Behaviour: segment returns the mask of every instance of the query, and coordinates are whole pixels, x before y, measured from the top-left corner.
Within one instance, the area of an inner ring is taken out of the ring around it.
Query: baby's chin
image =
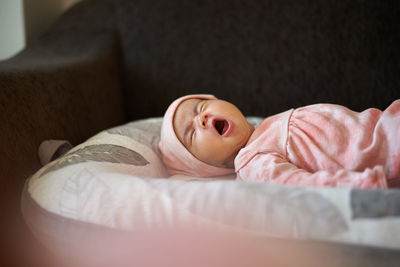
[[[207,164],[215,167],[230,168],[234,168],[234,160],[236,156],[236,154],[230,156],[224,160],[216,161],[204,160],[197,158],[201,161]]]
[[[241,148],[237,151],[233,151],[233,153],[224,160],[223,163],[222,163],[215,165],[213,166],[217,166],[218,165],[218,167],[231,168],[233,169],[234,167],[234,161],[238,153]]]
[[[234,153],[231,157],[230,156],[224,164],[226,168],[234,168],[234,160],[236,157],[238,153]]]
[[[220,164],[212,164],[212,165],[220,167],[229,168],[234,168],[234,161],[239,152],[242,148],[246,146],[249,139],[254,130],[254,126],[252,124],[248,124],[250,125],[246,128],[247,135],[243,138],[242,138],[240,142],[235,145],[232,145],[232,147],[236,147],[236,149],[232,151],[230,155],[225,158]]]

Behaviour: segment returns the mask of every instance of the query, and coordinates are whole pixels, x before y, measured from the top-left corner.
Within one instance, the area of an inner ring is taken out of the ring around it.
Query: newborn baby
[[[377,188],[386,188],[390,185],[395,186],[400,177],[400,100],[395,101],[383,112],[377,109],[369,109],[360,113],[352,111],[342,106],[330,104],[318,104],[290,110],[267,118],[255,129],[246,119],[237,107],[230,103],[210,95],[187,95],[176,100],[170,105],[165,114],[161,131],[160,149],[165,163],[170,173],[204,177],[224,175],[235,172],[239,180],[261,181],[273,183],[338,187]]]

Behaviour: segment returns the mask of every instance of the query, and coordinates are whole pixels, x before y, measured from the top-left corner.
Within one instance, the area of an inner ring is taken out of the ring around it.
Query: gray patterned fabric
[[[353,190],[351,193],[351,200],[352,216],[354,219],[373,218],[400,217],[400,190],[375,191]]]
[[[90,145],[73,152],[73,153],[65,155],[62,159],[58,160],[57,163],[46,169],[46,171],[42,172],[42,176],[48,173],[70,165],[89,161],[118,163],[125,164],[129,164],[137,166],[144,166],[149,163],[142,155],[135,151],[126,148],[121,146],[108,144],[102,144],[98,145]]]
[[[150,123],[145,120],[140,120],[129,123],[123,126],[117,127],[107,130],[108,133],[112,134],[116,134],[128,137],[133,139],[140,143],[145,145],[151,149],[161,158],[161,153],[158,147],[160,139],[160,135],[161,125],[162,118],[157,118],[155,123]]]

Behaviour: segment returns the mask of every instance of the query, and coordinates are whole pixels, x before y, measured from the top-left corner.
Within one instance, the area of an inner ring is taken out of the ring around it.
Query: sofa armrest
[[[2,243],[15,238],[22,224],[19,210],[20,196],[25,178],[34,173],[40,166],[37,150],[41,142],[46,139],[66,139],[75,145],[101,130],[121,123],[125,120],[124,109],[122,105],[120,73],[121,64],[119,42],[111,22],[100,24],[99,20],[105,16],[111,21],[112,16],[107,16],[106,12],[113,12],[105,7],[96,9],[96,3],[103,1],[85,1],[68,12],[42,36],[29,45],[20,53],[9,60],[0,62],[0,122],[2,126],[0,133],[0,148],[2,159],[0,163],[0,187],[2,191],[0,198],[0,209],[4,216],[1,229]],[[86,25],[78,29],[77,21]],[[9,243],[0,247],[10,247]],[[8,254],[1,250],[1,255]]]
[[[26,53],[30,58],[21,55],[16,58],[0,65],[0,122],[2,123],[1,140],[8,140],[0,144],[3,158],[9,159],[12,164],[2,162],[0,166],[1,175],[17,174],[9,168],[22,170],[20,166],[30,166],[29,170],[24,171],[23,176],[30,174],[39,167],[38,160],[34,160],[39,143],[46,139],[66,139],[75,144],[82,141],[97,131],[116,124],[122,122],[124,117],[121,101],[121,95],[118,53],[116,49],[116,41],[109,36],[98,35],[91,39],[93,44],[82,50],[81,54],[40,58],[40,50],[35,51],[34,55]],[[26,157],[27,162],[21,162]]]
[[[0,120],[4,129],[0,132],[1,140],[8,140],[0,144],[2,155],[9,163],[3,161],[0,166],[1,175],[17,175],[12,169],[17,169],[24,176],[28,175],[38,168],[39,162],[35,160],[37,147],[42,140],[52,138],[58,138],[67,139],[73,143],[79,142],[99,130],[122,122],[124,118],[121,102],[120,65],[119,41],[109,22],[105,28],[91,27],[87,19],[80,22],[88,25],[79,29],[76,20],[94,12],[95,5],[89,5],[85,3],[64,15],[50,30],[20,53],[9,60],[0,63]],[[101,9],[96,17],[105,17],[105,10]],[[13,165],[30,166],[27,171]],[[96,24],[96,19],[92,18],[92,23]],[[86,1],[93,4],[98,1]],[[27,161],[21,162],[22,158]]]

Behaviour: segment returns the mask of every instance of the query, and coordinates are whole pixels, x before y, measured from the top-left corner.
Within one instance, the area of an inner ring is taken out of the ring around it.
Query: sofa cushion
[[[172,100],[182,95],[199,92],[209,93],[238,105],[245,115],[269,116],[295,107],[318,103],[337,103],[359,111],[371,107],[384,108],[399,97],[400,82],[398,78],[400,57],[397,21],[398,5],[381,1],[344,0],[332,2],[309,0],[292,1],[288,4],[273,0],[232,0],[228,1],[196,0],[183,2],[179,0],[118,0],[116,6],[117,25],[120,33],[125,65],[126,99],[142,99],[137,103],[127,105],[129,115],[134,118],[160,116]]]

